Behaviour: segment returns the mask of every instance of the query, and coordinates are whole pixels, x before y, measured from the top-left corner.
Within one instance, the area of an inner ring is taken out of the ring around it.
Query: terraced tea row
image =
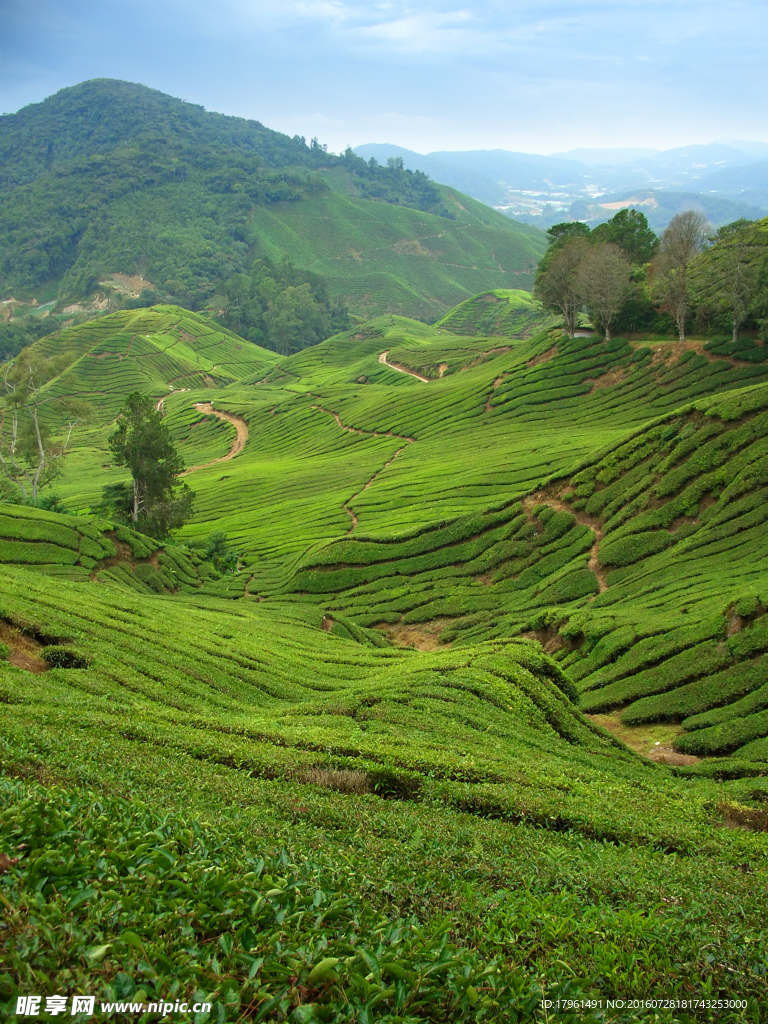
[[[107,582],[144,594],[192,589],[219,578],[219,574],[211,564],[197,552],[174,545],[163,545],[124,526],[93,517],[64,516],[29,507],[1,504],[0,509],[0,562],[22,566],[37,573],[78,583]]]

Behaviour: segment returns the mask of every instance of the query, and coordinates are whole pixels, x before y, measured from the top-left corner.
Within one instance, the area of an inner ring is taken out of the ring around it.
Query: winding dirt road
[[[201,465],[190,467],[179,476],[185,476],[212,465],[232,459],[243,451],[249,435],[248,425],[242,418],[229,413],[214,409],[211,403],[195,403],[195,408],[199,410],[206,415],[213,415],[234,425],[236,430],[236,437],[229,451],[226,455]]]
[[[389,367],[390,368],[413,377],[424,383],[430,383],[430,379],[420,375],[413,371],[399,364],[389,362],[386,357],[387,357],[389,350],[388,350],[381,353],[378,357],[378,362]]]

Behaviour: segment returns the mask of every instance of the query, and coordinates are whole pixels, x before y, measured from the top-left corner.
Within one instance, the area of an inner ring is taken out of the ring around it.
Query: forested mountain
[[[57,300],[59,309],[99,295],[101,304],[114,306],[142,290],[196,309],[213,301],[233,274],[248,273],[255,259],[289,257],[300,267],[327,277],[331,292],[362,314],[397,309],[419,316],[436,316],[484,286],[527,287],[544,245],[540,233],[512,225],[500,215],[429,180],[425,174],[363,160],[350,151],[331,155],[315,140],[285,136],[256,122],[214,113],[138,84],[94,79],[0,119],[0,231],[2,298]],[[130,286],[115,274],[131,278]]]

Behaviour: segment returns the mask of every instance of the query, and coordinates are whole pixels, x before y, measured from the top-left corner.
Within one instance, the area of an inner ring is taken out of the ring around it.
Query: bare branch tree
[[[564,329],[571,339],[574,336],[578,311],[582,303],[582,299],[577,282],[577,274],[580,265],[590,250],[590,246],[586,239],[577,237],[567,242],[560,247],[537,277],[534,288],[534,295],[546,309],[562,314]]]
[[[40,487],[51,480],[59,471],[59,462],[66,454],[74,427],[87,410],[83,403],[62,401],[54,396],[44,397],[44,386],[60,371],[56,360],[41,357],[32,349],[25,349],[14,361],[7,363],[3,369],[2,384],[5,398],[0,423],[0,470],[10,484],[18,488],[23,499],[36,501]],[[64,439],[54,440],[48,419],[41,415],[43,406],[55,401],[70,414]]]
[[[659,254],[651,264],[651,279],[662,310],[671,314],[678,329],[680,342],[685,342],[685,325],[690,303],[690,291],[689,270],[691,263],[704,248],[710,228],[706,219],[701,213],[689,210],[675,216],[670,222],[662,235]]]
[[[605,243],[591,248],[579,265],[576,275],[576,288],[587,307],[594,324],[603,329],[606,340],[610,341],[610,329],[612,320],[621,308],[629,292],[631,277],[631,268],[628,260],[619,247],[611,243]]]

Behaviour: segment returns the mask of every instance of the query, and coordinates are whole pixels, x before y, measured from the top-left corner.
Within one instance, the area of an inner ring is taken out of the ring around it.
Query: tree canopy
[[[641,265],[648,263],[659,248],[659,239],[648,225],[647,219],[643,213],[633,208],[626,208],[619,211],[612,219],[596,226],[590,233],[590,240],[597,243],[609,243],[618,246],[632,264]]]
[[[213,298],[214,313],[224,325],[247,339],[285,355],[317,343],[351,325],[348,310],[339,302],[331,301],[325,280],[318,275],[298,268],[285,256],[278,264],[265,259],[255,261],[249,274],[235,274],[222,286],[222,293]]]
[[[116,465],[128,468],[132,477],[132,485],[112,485],[104,489],[104,506],[117,517],[129,520],[135,529],[159,539],[167,537],[171,531],[180,527],[191,516],[194,494],[185,483],[179,486],[177,479],[184,468],[183,460],[174,447],[168,429],[152,398],[133,391],[127,397],[125,405],[117,421],[117,429],[108,441]]]

